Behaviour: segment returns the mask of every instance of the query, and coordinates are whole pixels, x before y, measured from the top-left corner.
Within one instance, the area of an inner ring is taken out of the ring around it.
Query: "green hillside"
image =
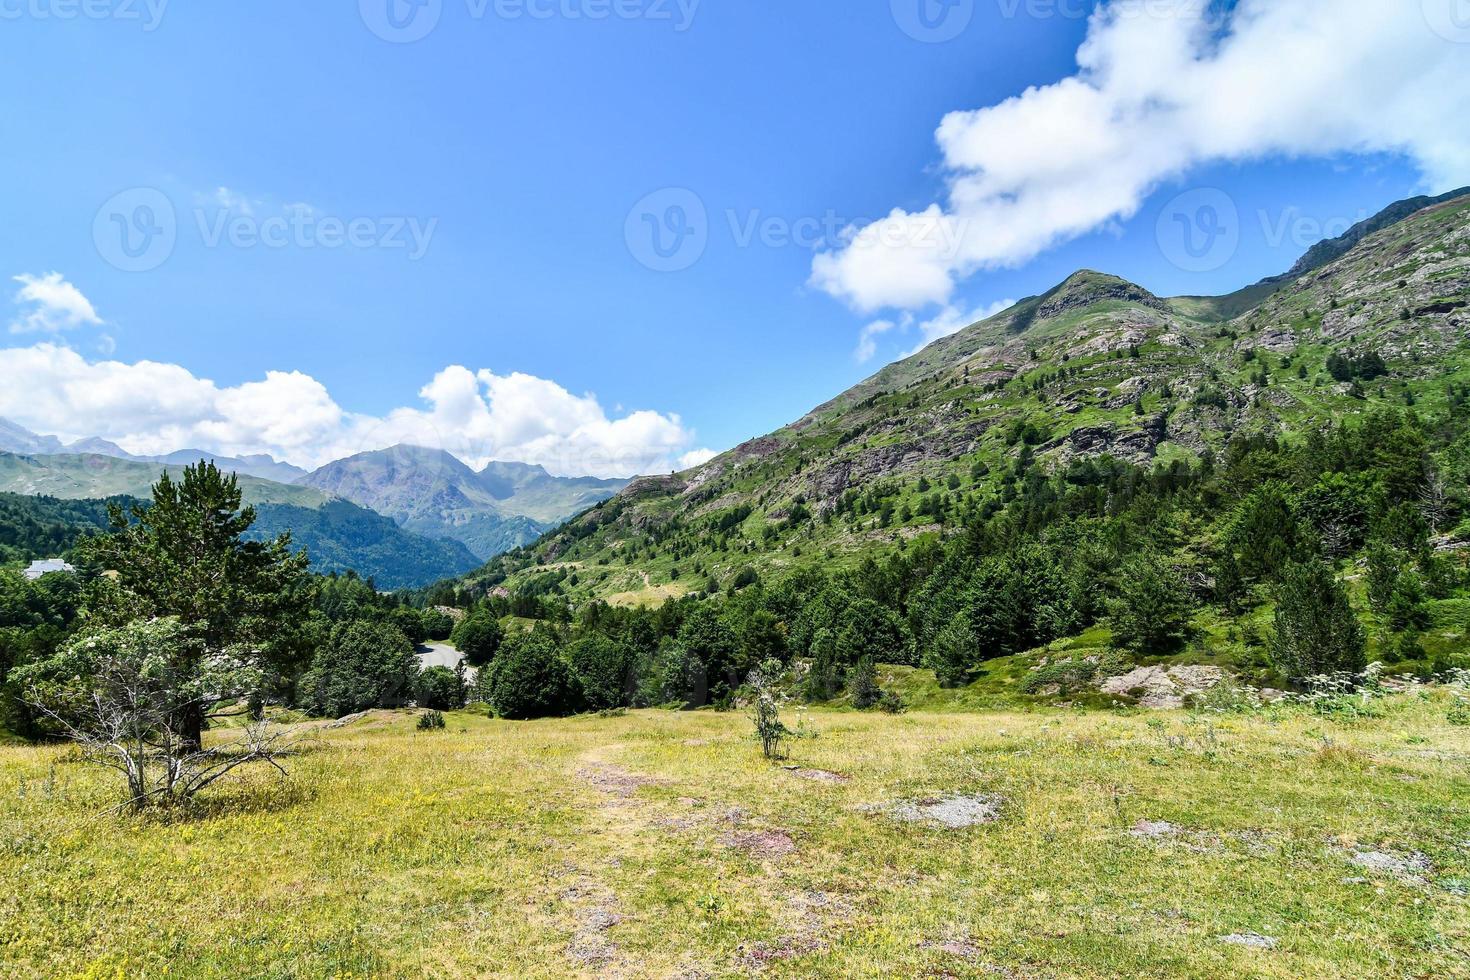
[[[0,452],[0,492],[28,495],[41,495],[65,499],[98,499],[116,496],[148,497],[150,488],[165,470],[176,478],[183,473],[184,466],[130,461],[99,455],[63,455],[29,456]],[[284,484],[242,474],[237,478],[247,504],[281,504],[309,508],[320,507],[331,499],[330,495],[309,487]]]
[[[1191,304],[1157,298],[1141,287],[1101,273],[1080,272],[1049,292],[948,337],[885,369],[792,424],[676,476],[644,479],[527,549],[488,566],[473,581],[517,587],[557,575],[556,590],[576,602],[599,596],[618,600],[726,586],[747,568],[768,576],[811,564],[841,568],[927,532],[953,532],[970,515],[1005,504],[1023,467],[1052,473],[1076,460],[1106,456],[1145,467],[1215,455],[1251,435],[1299,433],[1387,405],[1427,415],[1449,411],[1452,391],[1470,379],[1470,271],[1466,267],[1468,202],[1459,197],[1368,235],[1334,261],[1299,277],[1227,323],[1183,313]],[[1328,368],[1372,354],[1383,359],[1384,374]]]

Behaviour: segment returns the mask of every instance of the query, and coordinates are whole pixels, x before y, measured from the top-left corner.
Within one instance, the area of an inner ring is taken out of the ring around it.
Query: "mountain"
[[[399,446],[385,450],[369,452],[331,463],[302,478],[298,484],[345,498],[393,518],[402,526],[417,533],[460,541],[484,559],[532,542],[552,526],[617,493],[628,481],[553,477],[541,467],[520,463],[494,462],[478,473],[447,452],[412,446]]]
[[[325,573],[355,571],[386,589],[415,587],[472,570],[483,561],[458,542],[431,538],[407,531],[388,518],[311,488],[279,484],[242,474],[238,477],[244,501],[257,507],[257,521],[251,536],[272,537],[284,531],[292,531],[294,547],[308,549],[314,570]],[[0,452],[0,545],[10,544],[9,550],[0,547],[0,560],[9,561],[46,556],[34,552],[60,544],[70,547],[78,534],[105,525],[102,497],[128,502],[146,498],[163,468],[178,478],[184,468],[97,456],[21,456]]]
[[[0,491],[26,495],[41,495],[67,499],[93,499],[117,496],[148,497],[150,489],[164,469],[177,478],[185,466],[144,462],[101,455],[21,455],[0,452]],[[282,484],[245,474],[238,474],[243,497],[250,504],[286,504],[314,509],[322,506],[333,498],[313,488]]]
[[[1299,432],[1382,405],[1444,405],[1446,385],[1470,364],[1470,198],[1453,194],[1448,199],[1406,202],[1309,253],[1288,276],[1241,297],[1165,299],[1115,276],[1086,270],[990,319],[976,323],[881,371],[792,423],[679,475],[641,479],[524,551],[510,553],[469,578],[472,585],[561,591],[575,602],[593,597],[642,603],[812,563],[841,566],[894,544],[1004,506],[1034,456],[1043,472],[1104,455],[1144,466],[1216,454],[1247,436]]]
[[[64,448],[59,440],[51,436],[40,436],[6,419],[0,418],[0,452],[5,452],[26,454],[63,452]]]
[[[268,455],[252,455],[234,458],[202,450],[188,449],[161,456],[142,456],[131,454],[112,442],[96,437],[85,438],[66,445],[54,436],[40,436],[6,419],[0,419],[0,451],[23,455],[45,455],[102,456],[129,461],[184,466],[206,460],[212,461],[223,470],[282,483],[293,482],[306,474],[306,470],[276,460]]]

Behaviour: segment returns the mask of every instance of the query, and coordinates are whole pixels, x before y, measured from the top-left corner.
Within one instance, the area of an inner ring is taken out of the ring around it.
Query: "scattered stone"
[[[954,796],[916,801],[901,801],[888,808],[888,812],[897,819],[909,822],[924,822],[937,824],[950,829],[959,829],[994,822],[1000,819],[1003,798],[995,795],[975,795],[971,796]]]
[[[1274,938],[1261,935],[1253,932],[1231,934],[1219,937],[1220,942],[1255,949],[1268,950],[1277,948],[1278,940]]]
[[[779,831],[733,831],[718,838],[720,843],[729,848],[741,851],[751,856],[759,858],[777,858],[793,853],[796,849],[796,844],[789,835]]]
[[[1431,863],[1425,855],[1417,852],[1404,856],[1378,851],[1357,851],[1349,858],[1351,862],[1370,871],[1406,875],[1417,875],[1430,871],[1432,867]]]
[[[329,723],[325,727],[331,729],[337,729],[342,728],[361,720],[367,716],[369,712],[364,711],[347,715]]]
[[[1160,667],[1139,667],[1125,674],[1107,678],[1101,685],[1102,693],[1134,697],[1141,706],[1157,710],[1182,708],[1186,696],[1202,693],[1218,685],[1224,679],[1224,671],[1218,667],[1204,666],[1180,666],[1167,669]]]
[[[821,769],[787,766],[783,768],[794,776],[811,781],[824,783],[837,784],[845,783],[850,781],[850,777],[842,774]]]
[[[1181,828],[1166,821],[1150,821],[1140,819],[1129,832],[1131,836],[1142,838],[1163,838],[1176,836],[1181,832]]]
[[[578,769],[577,776],[600,791],[625,799],[631,796],[642,786],[657,785],[662,781],[654,778],[627,772],[612,766],[601,766]]]

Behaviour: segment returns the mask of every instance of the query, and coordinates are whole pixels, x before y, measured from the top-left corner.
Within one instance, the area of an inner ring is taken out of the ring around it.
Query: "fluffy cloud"
[[[299,372],[269,372],[263,380],[224,388],[177,365],[153,362],[90,361],[68,347],[46,342],[27,348],[0,349],[0,374],[9,382],[0,388],[0,415],[32,429],[72,439],[100,435],[139,455],[161,454],[188,447],[229,454],[267,453],[309,468],[351,454],[407,443],[447,450],[477,469],[493,459],[539,463],[556,475],[624,476],[682,468],[713,455],[706,450],[689,450],[694,437],[677,416],[644,410],[609,418],[594,394],[575,395],[551,381],[519,373],[501,375],[454,366],[442,370],[420,391],[424,406],[399,408],[382,417],[345,412],[320,382]]]
[[[1094,11],[1075,75],[986,108],[949,114],[936,134],[947,175],[947,202],[916,213],[899,210],[863,229],[850,229],[844,248],[815,257],[811,282],[863,311],[949,302],[957,281],[977,271],[1020,264],[1053,245],[1134,215],[1152,190],[1204,163],[1265,158],[1383,152],[1404,154],[1420,168],[1429,189],[1456,187],[1470,171],[1470,129],[1455,121],[1470,117],[1470,49],[1431,28],[1425,9],[1453,0],[1389,3],[1378,0],[1240,0],[1234,7],[1205,0],[1113,0]]]
[[[872,322],[864,326],[860,332],[858,345],[854,352],[854,358],[859,364],[869,362],[877,353],[877,338],[893,330],[900,325],[895,321],[886,319]]]
[[[948,304],[934,316],[922,320],[910,313],[906,313],[897,320],[879,320],[868,324],[861,330],[855,356],[860,363],[865,363],[877,353],[877,337],[896,329],[906,332],[917,329],[920,338],[916,346],[901,355],[906,359],[940,338],[951,335],[973,324],[991,317],[1013,306],[1016,300],[1006,299],[974,309]]]
[[[29,333],[33,332],[56,333],[86,325],[99,325],[103,323],[91,303],[79,289],[56,271],[40,276],[23,274],[13,277],[21,286],[15,297],[15,304],[21,308],[17,319],[10,324],[11,333]]]

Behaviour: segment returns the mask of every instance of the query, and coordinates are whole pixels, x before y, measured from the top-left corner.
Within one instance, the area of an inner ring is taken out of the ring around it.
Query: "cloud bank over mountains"
[[[1133,216],[1153,191],[1205,164],[1283,157],[1378,153],[1403,154],[1421,170],[1427,190],[1442,191],[1463,184],[1470,167],[1470,128],[1445,121],[1470,118],[1470,28],[1456,35],[1448,8],[1464,0],[1241,0],[1233,6],[1214,0],[1115,0],[1096,9],[1077,55],[1078,73],[988,107],[947,114],[935,132],[945,173],[946,199],[916,212],[895,208],[885,219],[850,231],[845,247],[816,256],[810,282],[862,312],[950,303],[958,282],[982,270],[1018,266],[1053,246]]]
[[[348,411],[338,404],[320,381],[298,371],[269,371],[262,380],[224,387],[179,365],[152,361],[91,360],[53,338],[29,346],[0,349],[0,415],[28,428],[72,440],[97,435],[137,455],[160,455],[190,447],[232,456],[265,453],[308,469],[353,454],[407,443],[446,450],[476,469],[493,460],[535,462],[557,476],[623,477],[668,471],[701,462],[714,454],[693,447],[694,435],[675,414],[644,410],[611,416],[593,393],[577,395],[553,381],[517,372],[503,374],[453,365],[438,372],[419,392],[423,406],[396,408],[382,417]],[[23,286],[15,298],[24,332],[58,330],[103,322],[81,291],[57,274],[15,277]]]

